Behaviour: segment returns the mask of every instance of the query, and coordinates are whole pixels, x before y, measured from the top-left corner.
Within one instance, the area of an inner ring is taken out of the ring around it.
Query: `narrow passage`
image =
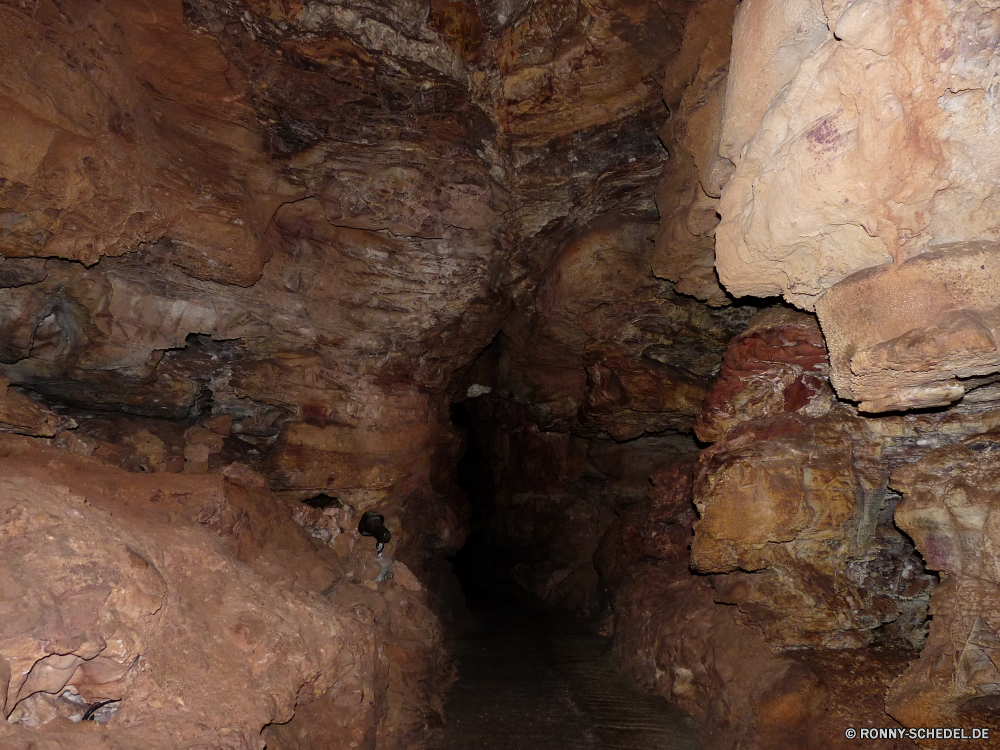
[[[567,616],[541,614],[527,602],[503,592],[490,591],[488,596],[469,597],[473,617],[456,649],[459,662],[459,679],[446,698],[443,736],[437,750],[698,750],[694,724],[684,713],[661,698],[642,692],[635,683],[614,668],[610,654],[610,640],[589,632],[586,625]]]

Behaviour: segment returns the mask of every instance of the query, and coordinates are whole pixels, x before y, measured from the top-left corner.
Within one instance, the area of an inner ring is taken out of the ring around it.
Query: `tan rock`
[[[715,229],[718,223],[718,200],[721,188],[732,172],[732,164],[719,153],[727,67],[729,62],[732,22],[736,4],[727,0],[704,0],[692,5],[687,16],[681,50],[667,66],[664,79],[664,99],[671,110],[671,118],[660,132],[671,158],[664,166],[656,192],[660,220],[652,266],[656,276],[675,282],[675,290],[716,306],[729,304],[730,298],[719,285],[715,270]]]
[[[1000,370],[998,290],[995,279],[1000,271],[1000,245],[972,242],[944,246],[897,265],[886,265],[855,274],[833,287],[816,306],[831,353],[831,379],[841,397],[859,401],[862,411],[879,412],[947,405],[962,398],[967,389],[983,384],[973,379]]]
[[[943,581],[931,598],[932,623],[926,648],[887,695],[887,709],[902,722],[979,723],[988,720],[1000,677],[995,662],[1000,652],[1000,550],[997,533],[1000,522],[1000,465],[996,457],[996,432],[968,438],[961,444],[935,450],[915,464],[896,470],[891,483],[904,494],[904,500],[896,509],[896,522],[912,537],[930,569],[942,572]]]
[[[872,641],[875,630],[888,623],[897,643],[919,646],[925,637],[927,598],[933,583],[905,538],[884,518],[886,470],[879,460],[885,448],[881,439],[843,409],[835,409],[818,421],[791,415],[749,424],[701,454],[693,498],[700,515],[691,549],[691,568],[706,573],[727,573],[713,579],[720,601],[736,604],[748,619],[759,627],[770,642],[786,647],[856,648]]]
[[[3,444],[2,523],[4,612],[0,620],[0,656],[8,721],[0,724],[0,745],[19,749],[42,736],[54,747],[116,747],[191,748],[208,744],[254,745],[264,724],[286,724],[291,732],[325,731],[332,747],[355,748],[362,737],[376,732],[405,744],[434,702],[429,694],[448,678],[438,644],[442,637],[435,618],[419,601],[422,592],[391,584],[379,595],[344,578],[336,555],[313,544],[292,520],[290,509],[267,491],[205,476],[130,473],[23,438],[7,438]],[[90,704],[103,697],[119,700],[113,722],[92,738],[81,727],[56,720],[61,717],[78,719]],[[389,663],[375,645],[377,639],[398,658],[390,691],[382,686]],[[416,674],[432,676],[418,696],[409,683]],[[318,700],[325,709],[318,713],[304,707]]]
[[[903,260],[954,242],[994,240],[997,228],[996,213],[990,210],[1000,163],[995,143],[986,134],[989,107],[981,93],[992,87],[990,40],[966,46],[958,40],[975,37],[982,18],[980,6],[972,2],[946,3],[930,0],[913,4],[872,2],[827,3],[829,31],[822,31],[814,4],[811,16],[817,37],[797,54],[796,27],[786,24],[796,13],[761,14],[759,22],[737,29],[729,84],[735,106],[727,108],[726,122],[740,123],[739,137],[722,138],[741,161],[723,192],[717,242],[717,269],[726,288],[735,295],[780,295],[804,309],[812,309],[824,292],[848,276],[863,269]],[[748,80],[760,71],[782,70],[765,91],[756,92]],[[736,106],[737,97],[745,97],[746,105]]]
[[[0,374],[0,430],[15,432],[21,434],[45,437],[52,437],[63,428],[75,426],[73,420],[62,417],[24,394],[9,388],[9,381]]]

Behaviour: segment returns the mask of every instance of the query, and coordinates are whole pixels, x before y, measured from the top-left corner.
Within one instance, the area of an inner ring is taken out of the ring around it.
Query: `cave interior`
[[[3,750],[427,750],[646,747],[715,750],[837,750],[880,734],[879,748],[990,749],[1000,733],[1000,278],[1000,5],[963,0],[0,0],[0,707]],[[583,693],[560,719],[524,719],[546,709],[549,659],[587,647],[601,652],[589,678],[620,703]],[[527,731],[563,736],[557,744],[523,744],[491,686],[470,697],[470,680],[498,664],[502,686],[526,670],[510,702]],[[605,737],[616,722],[655,725],[678,744]],[[476,711],[492,704],[497,736],[475,735]],[[501,638],[535,627],[517,658]]]

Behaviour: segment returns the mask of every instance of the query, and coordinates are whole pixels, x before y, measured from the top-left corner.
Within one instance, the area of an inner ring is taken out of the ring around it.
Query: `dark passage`
[[[437,750],[693,750],[698,749],[693,722],[684,713],[661,698],[642,692],[635,683],[614,668],[610,654],[610,640],[593,633],[584,623],[564,614],[546,614],[534,606],[527,595],[501,583],[468,592],[471,616],[456,650],[459,661],[459,679],[446,698],[444,735]]]
[[[471,502],[471,534],[465,547],[452,560],[452,568],[461,582],[469,610],[454,648],[458,659],[459,679],[446,697],[443,736],[435,750],[693,750],[699,747],[692,719],[660,697],[643,692],[634,681],[617,671],[611,659],[611,639],[598,635],[596,626],[566,612],[549,610],[509,578],[509,570],[518,554],[493,532],[495,485],[488,458],[476,437],[475,424],[461,404],[452,411],[453,421],[467,433],[466,449],[459,465],[459,480]]]

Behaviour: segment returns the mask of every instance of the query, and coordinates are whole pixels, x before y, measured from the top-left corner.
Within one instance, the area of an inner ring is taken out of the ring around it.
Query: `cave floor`
[[[666,750],[694,750],[699,747],[691,718],[661,698],[642,692],[634,682],[616,670],[611,660],[610,639],[592,633],[586,624],[562,615],[545,615],[524,602],[494,590],[493,595],[470,597],[471,618],[456,647],[460,677],[445,699],[445,726],[435,750]]]

